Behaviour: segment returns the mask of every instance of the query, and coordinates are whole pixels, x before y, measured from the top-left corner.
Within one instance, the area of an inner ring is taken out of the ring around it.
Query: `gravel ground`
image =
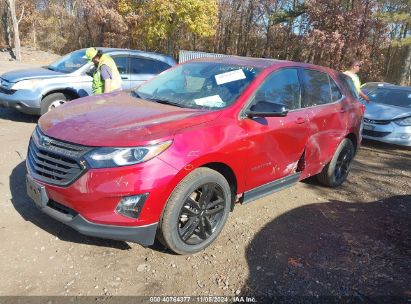
[[[293,187],[246,205],[236,206],[218,240],[205,251],[189,256],[176,256],[157,244],[151,248],[144,248],[137,244],[106,240],[83,236],[38,211],[25,193],[25,158],[29,137],[35,126],[37,118],[6,109],[0,109],[0,249],[0,296],[9,295],[84,295],[101,296],[124,295],[248,295],[283,296],[287,299],[315,299],[320,296],[355,296],[357,301],[375,303],[384,296],[397,296],[396,302],[411,298],[411,150],[377,143],[365,142],[358,154],[348,181],[338,189],[330,189],[319,186],[312,180],[301,182]],[[30,66],[31,62],[21,63],[0,61],[0,72],[21,67]],[[299,298],[293,296],[308,296],[314,298]]]

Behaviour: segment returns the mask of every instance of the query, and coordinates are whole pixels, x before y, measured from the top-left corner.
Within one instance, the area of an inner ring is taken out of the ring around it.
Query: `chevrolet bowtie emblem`
[[[40,139],[40,144],[44,146],[48,146],[50,145],[52,140],[49,137],[43,136]]]

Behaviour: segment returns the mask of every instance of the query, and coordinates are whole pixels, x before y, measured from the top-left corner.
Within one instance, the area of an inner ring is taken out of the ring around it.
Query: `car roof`
[[[361,87],[370,86],[377,86],[381,87],[386,86],[394,85],[394,84],[386,82],[381,82],[375,81],[377,82],[367,82],[362,84]]]
[[[381,88],[388,89],[392,89],[408,91],[411,90],[411,86],[403,86],[391,84],[387,84],[383,86],[379,86],[376,88],[381,89]]]
[[[185,62],[211,62],[231,64],[249,66],[263,69],[278,65],[307,68],[312,68],[320,71],[327,72],[331,71],[335,73],[336,71],[327,67],[315,65],[314,64],[284,60],[265,58],[245,57],[239,56],[229,55],[231,56],[217,57],[203,57],[191,60]]]
[[[114,48],[100,47],[96,47],[97,50],[101,50],[104,54],[105,53],[112,55],[128,54],[129,55],[136,55],[148,58],[159,60],[167,63],[170,65],[175,65],[176,61],[170,56],[158,53],[153,52],[149,52],[124,48]],[[80,50],[86,50],[86,48],[84,48]]]
[[[274,59],[262,58],[246,57],[230,55],[231,56],[217,57],[205,57],[194,59],[187,62],[211,62],[231,64],[240,65],[251,66],[259,68],[266,68],[278,63],[287,62],[287,61],[278,60]]]

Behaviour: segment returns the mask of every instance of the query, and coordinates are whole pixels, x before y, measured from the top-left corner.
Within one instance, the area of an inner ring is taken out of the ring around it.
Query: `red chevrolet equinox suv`
[[[364,107],[358,100],[350,80],[343,74],[323,67],[295,62],[238,57],[198,59],[179,65],[166,71],[132,91],[118,92],[78,99],[49,112],[41,118],[30,140],[27,159],[27,190],[29,195],[43,212],[86,235],[135,242],[148,246],[154,243],[156,237],[166,246],[176,253],[187,254],[202,250],[215,240],[221,231],[235,203],[247,203],[292,185],[303,179],[316,175],[320,183],[334,188],[346,180],[353,159],[361,141],[361,129]]]

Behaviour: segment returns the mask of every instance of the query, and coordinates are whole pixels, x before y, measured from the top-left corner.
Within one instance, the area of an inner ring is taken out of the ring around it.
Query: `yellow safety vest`
[[[121,85],[122,81],[116,65],[114,61],[109,55],[103,54],[100,59],[98,66],[93,75],[92,90],[93,94],[95,95],[104,93],[104,80],[101,79],[101,67],[102,65],[106,65],[110,68],[112,72],[111,87],[111,91],[118,90],[116,89],[121,89]]]

